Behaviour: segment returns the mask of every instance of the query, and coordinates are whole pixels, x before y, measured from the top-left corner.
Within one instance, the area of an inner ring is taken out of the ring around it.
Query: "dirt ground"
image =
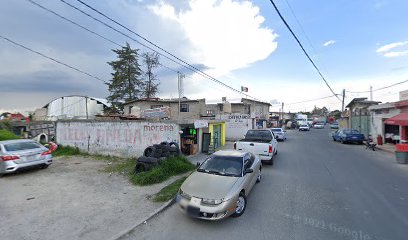
[[[101,171],[108,165],[107,161],[81,157],[61,157],[54,159],[54,163],[47,169],[29,171],[5,176],[0,179],[0,239],[4,240],[13,239],[39,239],[43,240],[50,239],[108,239],[136,223],[145,219],[162,204],[153,202],[146,199],[147,196],[155,193],[174,179],[169,180],[161,184],[145,187],[137,187],[131,184],[125,177],[118,174],[111,174]]]

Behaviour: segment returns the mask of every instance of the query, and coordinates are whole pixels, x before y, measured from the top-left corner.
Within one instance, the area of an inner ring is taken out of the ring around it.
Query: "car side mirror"
[[[254,170],[250,168],[249,168],[245,170],[244,174],[251,173],[253,173]]]

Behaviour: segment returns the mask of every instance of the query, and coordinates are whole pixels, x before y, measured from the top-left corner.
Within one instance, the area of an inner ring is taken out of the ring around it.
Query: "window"
[[[158,108],[160,108],[164,106],[162,105],[151,105],[151,109]]]
[[[214,115],[214,111],[212,110],[207,110],[207,116],[211,116]]]
[[[129,112],[127,113],[131,114],[131,110],[133,107],[134,106],[129,106]]]
[[[189,112],[189,105],[184,103],[180,104],[180,112]]]

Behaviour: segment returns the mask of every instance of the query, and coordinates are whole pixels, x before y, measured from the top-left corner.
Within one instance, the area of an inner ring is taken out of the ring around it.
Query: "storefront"
[[[408,101],[406,100],[395,103],[395,107],[399,109],[400,109],[400,113],[392,117],[385,120],[384,124],[388,125],[397,126],[400,128],[398,130],[399,134],[392,137],[394,143],[407,143],[408,137]],[[387,136],[385,136],[385,140],[387,140]],[[396,130],[397,129],[392,130],[395,132]]]
[[[180,135],[180,144],[181,142],[180,148],[183,154],[186,155],[193,155],[197,153],[198,151],[199,138],[198,137],[198,129],[195,128],[193,124],[189,125],[180,125],[181,130],[182,132]]]

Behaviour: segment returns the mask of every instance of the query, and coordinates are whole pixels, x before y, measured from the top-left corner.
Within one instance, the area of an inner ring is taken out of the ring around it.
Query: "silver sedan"
[[[35,166],[39,166],[43,168],[47,168],[52,162],[52,157],[51,150],[36,142],[32,140],[22,139],[18,140],[14,140],[0,141],[0,176],[7,173],[12,173],[17,171],[21,169],[30,168]]]
[[[247,203],[247,196],[251,191],[256,182],[261,182],[262,173],[261,175],[262,166],[259,157],[251,153],[232,150],[226,151],[217,151],[212,155],[193,173],[189,176],[181,186],[177,195],[177,202],[181,211],[191,217],[209,220],[217,220],[225,218],[229,216],[238,217],[244,213]]]

